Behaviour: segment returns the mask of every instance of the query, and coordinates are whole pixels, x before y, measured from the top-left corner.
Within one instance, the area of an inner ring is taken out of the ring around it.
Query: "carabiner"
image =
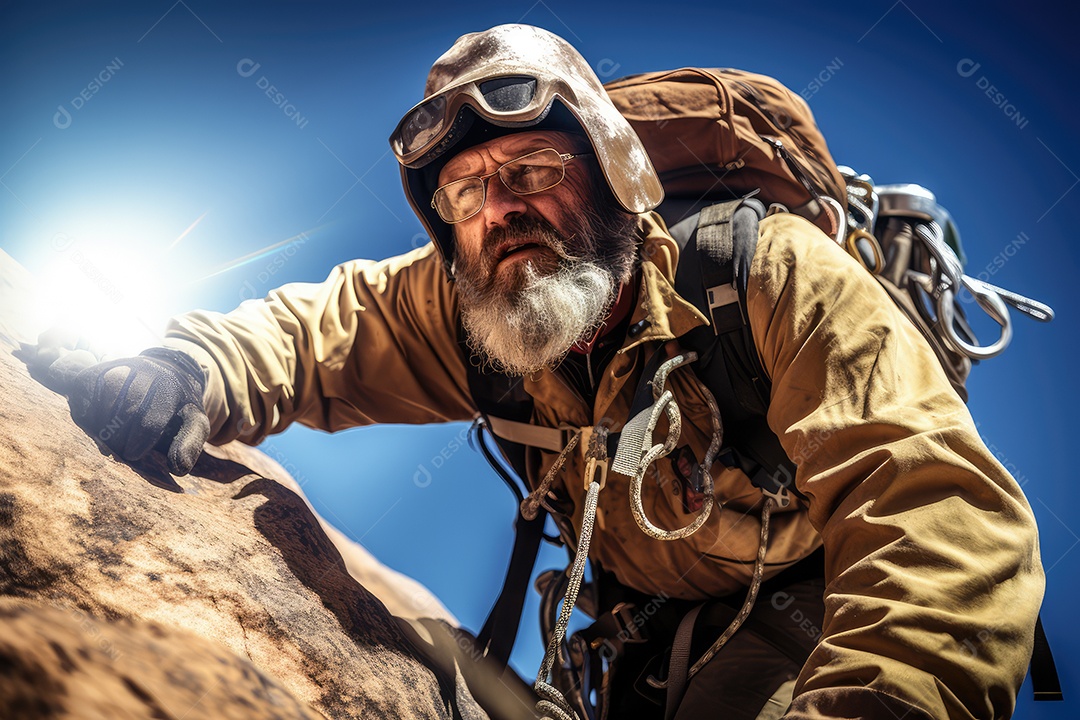
[[[999,337],[992,345],[983,346],[971,344],[959,336],[955,328],[954,293],[952,288],[944,288],[938,301],[938,314],[944,330],[944,340],[956,350],[975,360],[989,359],[998,355],[1006,349],[1011,340],[1012,332],[1008,309],[998,294],[972,283],[967,282],[968,278],[964,276],[964,285],[983,309],[1002,328]]]
[[[881,273],[885,265],[884,256],[876,237],[869,232],[857,227],[848,234],[846,242],[846,248],[849,254],[859,261],[867,270],[876,275]]]
[[[977,286],[996,294],[1006,303],[1019,311],[1040,322],[1048,322],[1054,319],[1055,314],[1052,308],[1043,303],[976,278],[964,275],[964,285],[968,287]]]

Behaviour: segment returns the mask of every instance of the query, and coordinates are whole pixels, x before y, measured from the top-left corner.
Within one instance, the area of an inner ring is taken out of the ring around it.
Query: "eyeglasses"
[[[439,187],[434,194],[431,204],[443,221],[449,224],[459,223],[476,215],[485,204],[487,180],[497,174],[504,186],[517,195],[530,195],[550,189],[561,183],[565,176],[565,163],[592,152],[571,153],[560,153],[552,147],[532,152],[503,164],[493,172],[484,175],[466,177]]]

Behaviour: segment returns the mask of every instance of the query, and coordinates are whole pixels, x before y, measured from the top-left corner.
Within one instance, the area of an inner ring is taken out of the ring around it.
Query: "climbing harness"
[[[636,414],[622,429],[610,470],[631,477],[630,504],[639,528],[649,536],[662,541],[678,540],[689,536],[702,527],[716,505],[711,470],[723,439],[723,427],[716,401],[708,390],[704,391],[713,421],[713,432],[709,448],[700,466],[704,487],[704,504],[695,519],[685,527],[671,531],[662,529],[651,522],[645,513],[642,500],[642,484],[649,467],[675,449],[681,433],[681,412],[671,390],[665,388],[669,374],[678,367],[688,365],[698,359],[695,352],[687,352],[661,362],[650,383],[653,403]],[[567,625],[577,602],[596,519],[598,497],[605,484],[608,459],[608,429],[600,425],[572,435],[541,483],[521,504],[522,513],[529,520],[549,492],[552,481],[584,434],[589,435],[584,476],[587,489],[582,517],[582,526],[571,566],[562,579],[552,580],[544,594],[544,605],[553,604],[549,594],[554,585],[555,593],[564,593],[563,601],[533,688],[541,698],[536,709],[552,720],[582,720],[563,693],[550,682],[557,657],[562,657]],[[688,670],[689,641],[696,612],[686,617],[676,638],[668,680],[660,681],[650,677],[648,682],[655,687],[668,689],[669,706],[681,698],[686,682],[710,661],[746,620],[755,602],[763,577],[769,530],[769,518],[778,501],[766,494],[762,509],[760,539],[751,586],[741,609],[725,631]],[[660,419],[666,415],[668,422],[667,435],[663,443],[653,443],[653,434]],[[579,692],[577,699],[581,706],[588,699]]]

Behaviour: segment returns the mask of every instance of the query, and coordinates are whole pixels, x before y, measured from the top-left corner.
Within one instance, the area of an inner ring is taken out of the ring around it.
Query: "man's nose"
[[[506,224],[510,220],[526,212],[528,207],[523,198],[507,188],[497,174],[487,180],[486,199],[482,210],[485,228],[489,229]]]

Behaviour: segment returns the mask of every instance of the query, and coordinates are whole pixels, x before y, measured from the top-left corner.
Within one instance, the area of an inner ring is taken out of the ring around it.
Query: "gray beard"
[[[575,224],[563,235],[542,218],[521,216],[485,234],[479,254],[455,257],[454,270],[468,346],[487,365],[507,375],[524,376],[557,366],[577,342],[591,339],[605,320],[620,285],[631,281],[639,242],[636,217],[622,212],[613,201],[607,201],[604,181],[598,173],[591,177],[591,189],[573,214]],[[500,277],[492,253],[507,237],[548,247],[551,255],[522,263]]]
[[[524,269],[523,288],[516,292],[486,293],[480,303],[472,289],[459,278],[459,288],[462,294],[462,319],[470,347],[486,363],[504,374],[521,377],[559,364],[575,343],[591,337],[600,327],[614,298],[618,283],[612,272],[595,262],[583,260],[562,261],[558,272],[544,276],[530,266]]]

